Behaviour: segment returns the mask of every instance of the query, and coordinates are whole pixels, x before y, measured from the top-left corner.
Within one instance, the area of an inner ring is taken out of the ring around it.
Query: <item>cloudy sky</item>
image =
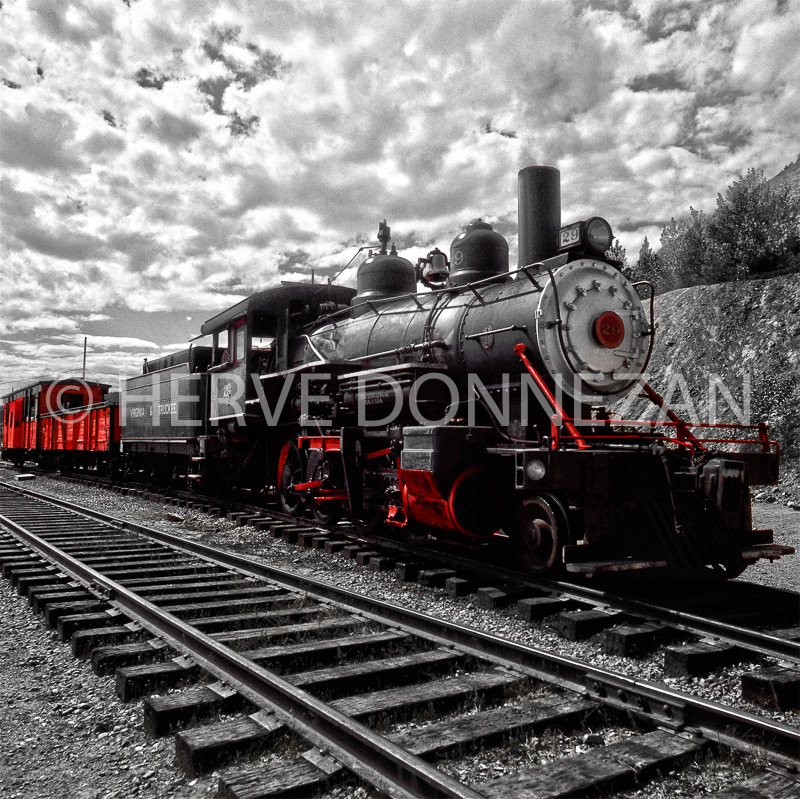
[[[481,215],[508,237],[516,265],[516,171],[527,164],[552,164],[562,170],[563,223],[597,213],[607,218],[633,261],[645,235],[656,244],[663,224],[694,207],[713,211],[715,196],[751,166],[772,177],[800,152],[800,0],[216,0],[0,0],[0,189],[3,278],[0,284],[1,393],[44,375],[80,374],[84,335],[89,337],[87,375],[101,380],[139,371],[142,359],[184,346],[204,320],[250,293],[282,281],[334,275],[387,217],[403,254],[414,260],[435,245],[445,250],[464,224]],[[340,282],[354,282],[351,269]]]

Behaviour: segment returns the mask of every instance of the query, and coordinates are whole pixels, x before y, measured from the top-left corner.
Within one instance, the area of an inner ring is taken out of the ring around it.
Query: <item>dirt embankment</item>
[[[647,371],[649,381],[682,417],[699,421],[738,422],[768,421],[771,436],[780,442],[783,455],[782,481],[778,489],[756,492],[763,498],[774,496],[779,500],[797,503],[800,499],[800,275],[788,275],[770,279],[692,287],[661,294],[655,300],[656,336],[653,354]],[[637,404],[625,410],[625,414],[645,412],[646,401],[637,400]],[[650,418],[655,410],[648,408]]]

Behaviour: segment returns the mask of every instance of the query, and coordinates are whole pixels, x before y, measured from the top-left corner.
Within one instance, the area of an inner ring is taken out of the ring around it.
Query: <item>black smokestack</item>
[[[519,268],[552,257],[558,253],[558,233],[561,223],[560,173],[557,168],[545,166],[530,166],[519,171],[518,176],[519,187],[518,202],[518,232]]]

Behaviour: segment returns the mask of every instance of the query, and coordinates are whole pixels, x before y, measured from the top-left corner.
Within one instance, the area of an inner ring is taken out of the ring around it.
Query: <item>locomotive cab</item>
[[[286,437],[286,426],[294,420],[291,400],[282,392],[286,376],[301,357],[303,328],[327,313],[346,309],[355,292],[352,288],[320,284],[284,284],[255,294],[202,324],[201,335],[211,337],[211,362],[206,374],[204,394],[207,411],[203,428],[196,437],[187,476],[191,487],[237,487],[263,491],[274,481],[270,468],[274,471],[277,461],[274,451],[280,449]]]

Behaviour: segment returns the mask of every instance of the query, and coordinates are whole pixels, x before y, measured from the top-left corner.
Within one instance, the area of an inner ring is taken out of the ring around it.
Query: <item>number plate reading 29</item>
[[[606,348],[613,349],[619,346],[623,341],[625,330],[623,321],[619,315],[611,311],[606,311],[597,318],[595,324],[595,335],[599,343]]]
[[[559,249],[566,249],[577,246],[581,243],[581,223],[578,222],[559,229]]]

